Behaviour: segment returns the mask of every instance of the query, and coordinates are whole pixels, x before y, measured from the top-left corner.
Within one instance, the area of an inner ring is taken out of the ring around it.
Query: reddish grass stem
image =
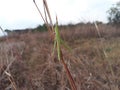
[[[64,61],[62,51],[61,52],[61,60],[63,65],[66,72],[66,74],[68,78],[70,85],[72,89],[73,90],[77,90],[77,88],[75,84],[74,80],[68,68],[66,63]]]
[[[33,0],[33,1],[38,11],[38,10],[45,24],[46,24],[48,31],[50,31],[51,37],[52,40],[55,40],[55,37],[54,37],[54,28],[53,27],[52,19],[51,18],[50,12],[48,7],[47,2],[46,0],[43,0],[43,4],[44,4],[44,13],[45,13],[45,19],[40,11],[40,9],[38,7],[35,1],[35,0]],[[62,52],[60,47],[60,53],[61,53],[61,56],[60,57],[61,57],[61,60],[65,70],[66,71],[66,74],[69,81],[70,85],[71,86],[72,90],[77,90],[77,88],[75,84],[74,80],[68,68],[66,63],[64,62],[63,55],[62,55]],[[50,26],[48,22],[47,17],[48,16],[50,23]],[[47,14],[47,15],[46,14]],[[52,36],[53,36],[53,37]],[[53,39],[52,38],[53,38]]]

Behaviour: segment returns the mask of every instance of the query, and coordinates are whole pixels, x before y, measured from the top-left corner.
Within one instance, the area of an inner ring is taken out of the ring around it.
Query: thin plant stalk
[[[15,90],[17,90],[16,85],[11,74],[6,71],[5,70],[5,74],[9,77],[8,78],[12,85],[14,89]]]
[[[0,25],[0,29],[4,35],[5,37],[6,35],[2,27]],[[8,38],[6,37],[7,42],[8,42]]]
[[[45,22],[48,28],[50,32],[51,30],[53,34],[54,33],[55,33],[54,38],[54,46],[57,50],[58,58],[58,60],[60,60],[62,64],[63,65],[66,72],[66,74],[70,84],[72,90],[77,90],[77,88],[75,84],[74,80],[68,68],[66,62],[65,64],[64,60],[61,48],[61,40],[60,35],[58,29],[58,22],[56,18],[56,25],[54,30],[53,25],[50,13],[46,0],[43,0],[44,7],[45,19],[44,19],[42,14],[39,9],[35,1],[35,0],[34,1],[35,5],[37,8],[40,14],[41,15],[44,22],[44,24]],[[47,19],[47,14],[49,19],[50,25],[51,28],[49,28],[48,20]]]
[[[61,44],[65,44],[62,42],[62,39],[61,40],[60,34],[58,29],[58,20],[56,15],[56,26],[55,26],[55,41],[54,41],[54,46],[56,46],[56,49],[57,49],[57,54],[58,54],[58,60],[61,61],[67,74],[67,76],[70,83],[70,86],[71,86],[72,90],[77,90],[76,86],[72,76],[67,66],[67,64],[64,62],[63,54],[62,55]],[[54,48],[55,48],[55,47]]]
[[[46,9],[50,22],[50,23],[52,27],[52,31],[53,29],[53,25],[50,13],[47,3],[47,1],[45,0],[43,0],[44,5]]]
[[[73,90],[77,90],[77,88],[75,84],[74,80],[68,68],[66,63],[64,61],[62,51],[61,53],[61,61],[67,74],[66,74],[70,83],[70,85],[72,89]]]
[[[36,0],[33,0],[34,3],[39,13],[42,18],[43,21],[46,22],[42,14],[35,1]]]
[[[102,38],[100,31],[96,22],[94,23],[97,31],[97,33],[100,39]],[[110,61],[107,60],[107,61],[109,65],[110,70],[113,77],[115,77],[115,75],[111,65]],[[101,42],[102,48],[105,58],[108,58],[108,56],[103,46],[103,43],[101,39]]]

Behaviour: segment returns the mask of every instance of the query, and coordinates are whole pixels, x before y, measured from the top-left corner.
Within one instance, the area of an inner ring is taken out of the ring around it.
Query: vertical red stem
[[[66,64],[64,61],[62,53],[62,50],[61,53],[61,60],[65,70],[69,81],[70,85],[72,89],[73,90],[77,90],[77,88],[75,84],[74,80]]]

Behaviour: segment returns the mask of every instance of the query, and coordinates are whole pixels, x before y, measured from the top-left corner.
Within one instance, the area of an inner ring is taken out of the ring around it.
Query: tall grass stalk
[[[74,80],[68,68],[66,62],[65,64],[62,51],[61,44],[61,39],[58,28],[58,22],[56,18],[56,25],[54,30],[54,28],[51,17],[50,12],[48,7],[47,2],[46,0],[43,0],[43,4],[45,17],[43,17],[43,16],[35,1],[36,0],[33,0],[34,3],[42,18],[47,27],[50,32],[51,38],[52,39],[54,40],[54,45],[57,51],[58,56],[58,60],[60,60],[62,64],[63,65],[66,72],[66,74],[70,84],[72,90],[77,90],[77,88],[75,84]],[[46,18],[48,17],[49,19]],[[49,23],[48,21],[49,20]]]
[[[102,37],[100,31],[96,22],[94,22],[97,32],[98,35],[101,40],[102,51],[103,51],[106,61],[107,60],[111,73],[114,78],[115,76],[115,75],[111,65],[111,63],[108,59],[108,56],[106,52],[103,44]]]
[[[6,36],[6,33],[5,32],[1,26],[0,25],[0,30],[1,30],[4,36]],[[5,38],[8,43],[8,38],[6,37]]]
[[[12,87],[13,85],[14,90],[17,90],[16,86],[17,87],[11,74],[6,71],[5,70],[5,74],[8,76],[9,82],[10,80]]]
[[[4,35],[5,35],[4,31],[0,25],[0,28]]]
[[[38,6],[39,5],[37,5],[35,0],[33,0],[34,3],[43,21],[45,23],[48,30],[50,34],[52,40],[53,38],[54,40],[54,32],[53,34],[54,30],[54,29],[51,17],[50,16],[49,10],[47,4],[48,3],[44,0],[43,0],[43,4],[45,17],[43,15]],[[50,22],[51,23],[48,22],[47,15],[48,15]]]

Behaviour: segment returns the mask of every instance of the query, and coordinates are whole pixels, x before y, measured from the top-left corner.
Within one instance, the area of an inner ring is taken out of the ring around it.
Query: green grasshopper
[[[71,48],[65,43],[63,43],[65,42],[61,39],[60,34],[58,27],[58,23],[57,18],[56,16],[56,20],[55,31],[55,35],[54,44],[53,53],[56,47],[57,51],[58,59],[60,62],[61,58],[61,44],[63,44],[65,48],[66,48],[71,51]]]

